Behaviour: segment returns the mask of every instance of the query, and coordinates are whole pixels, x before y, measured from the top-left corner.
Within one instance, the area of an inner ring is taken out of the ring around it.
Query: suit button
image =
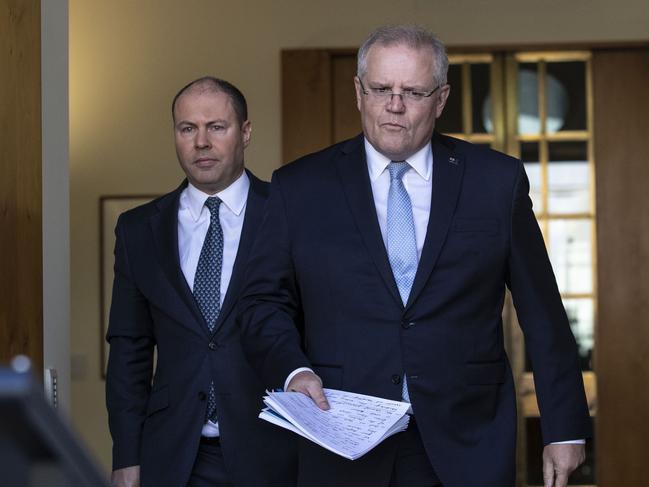
[[[200,401],[202,401],[206,400],[207,396],[205,392],[204,391],[200,391],[198,394],[198,397]]]
[[[405,320],[401,322],[401,325],[403,329],[408,329],[414,326],[415,326],[415,322]]]
[[[215,343],[211,341],[208,345],[208,348],[213,351],[216,350],[217,346],[216,343]]]
[[[392,374],[391,380],[394,385],[398,385],[400,384],[402,379],[401,376],[402,375],[395,374],[393,376]]]

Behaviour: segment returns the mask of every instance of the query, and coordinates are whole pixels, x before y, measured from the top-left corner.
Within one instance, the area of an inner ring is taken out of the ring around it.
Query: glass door
[[[522,160],[530,181],[530,195],[547,247],[569,321],[578,344],[580,359],[591,415],[596,415],[596,390],[593,360],[596,300],[595,202],[590,52],[528,52],[504,54],[454,54],[450,56],[449,77],[452,93],[437,128],[444,133],[505,152]],[[539,414],[530,364],[525,354],[524,341],[509,296],[504,312],[508,351],[516,379],[519,408],[518,486],[543,486],[541,461],[542,449]],[[594,442],[588,441],[588,461],[572,475],[570,485],[595,485]]]

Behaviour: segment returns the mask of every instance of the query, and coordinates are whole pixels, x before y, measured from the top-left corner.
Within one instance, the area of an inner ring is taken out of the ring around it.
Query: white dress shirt
[[[223,256],[220,289],[220,304],[222,305],[232,274],[241,236],[250,182],[245,170],[240,177],[224,190],[214,195],[205,194],[190,183],[182,192],[180,196],[178,215],[178,244],[180,264],[184,276],[189,287],[193,289],[195,275],[201,251],[210,223],[210,210],[204,205],[209,196],[217,196],[222,202],[219,209],[219,218],[223,232]],[[213,437],[219,435],[218,423],[207,421],[202,430],[202,435]]]

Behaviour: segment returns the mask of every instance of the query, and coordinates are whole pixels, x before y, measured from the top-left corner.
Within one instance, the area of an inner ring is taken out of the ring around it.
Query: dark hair
[[[360,79],[366,74],[367,68],[367,55],[370,49],[374,45],[388,46],[397,45],[405,45],[415,49],[430,48],[433,52],[436,60],[434,78],[439,86],[447,83],[448,59],[445,47],[441,40],[428,30],[422,27],[414,25],[387,25],[378,28],[372,32],[364,42],[358,51],[357,64],[357,75]]]
[[[224,93],[229,96],[233,104],[235,113],[240,124],[248,120],[248,116],[247,103],[245,97],[239,89],[227,81],[211,76],[204,76],[189,83],[179,90],[173,99],[172,104],[172,118],[175,122],[175,108],[177,101],[181,95],[195,87],[203,89],[205,91],[219,92]]]

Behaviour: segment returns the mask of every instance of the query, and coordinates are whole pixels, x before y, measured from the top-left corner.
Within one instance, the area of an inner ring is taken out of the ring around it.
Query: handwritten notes
[[[410,417],[406,413],[410,407],[409,403],[397,401],[332,389],[323,389],[331,408],[327,411],[322,410],[308,397],[298,392],[271,392],[263,398],[267,407],[259,414],[260,418],[292,431],[343,457],[353,460],[360,457],[390,436],[406,429]]]

